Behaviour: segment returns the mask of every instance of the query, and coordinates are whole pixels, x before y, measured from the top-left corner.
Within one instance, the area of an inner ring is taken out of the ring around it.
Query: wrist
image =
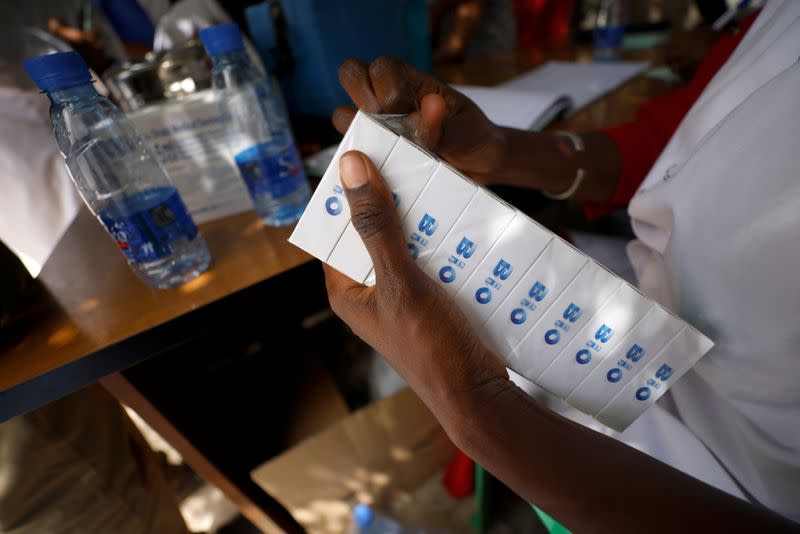
[[[509,129],[504,127],[493,125],[488,134],[488,140],[485,145],[488,150],[484,150],[485,157],[484,158],[485,167],[478,173],[479,181],[482,185],[492,185],[505,183],[503,178],[507,174],[508,156],[510,154],[509,141]]]
[[[441,412],[440,423],[457,446],[465,450],[474,446],[477,439],[490,433],[486,422],[496,418],[498,414],[498,400],[506,395],[508,391],[516,388],[515,384],[506,376],[495,375],[456,395],[452,395],[442,404],[446,407]]]
[[[507,128],[501,128],[499,156],[492,178],[492,183],[538,189],[553,192],[559,192],[568,189],[572,184],[583,159],[582,155],[575,152],[571,143],[556,134],[526,131]]]
[[[556,192],[543,189],[542,192],[545,196],[554,200],[566,200],[573,196],[581,186],[585,176],[585,170],[581,162],[585,147],[583,140],[581,136],[572,132],[564,130],[555,132],[555,136],[562,142],[561,147],[561,151],[566,154],[567,159],[572,160],[572,164],[576,166],[576,171],[574,179],[568,188]],[[564,146],[568,144],[572,146]]]

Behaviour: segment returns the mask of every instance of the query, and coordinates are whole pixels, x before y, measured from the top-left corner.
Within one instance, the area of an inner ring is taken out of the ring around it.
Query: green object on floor
[[[543,524],[547,530],[551,534],[572,534],[569,530],[537,507],[535,505],[531,504],[532,507]]]
[[[489,499],[487,481],[487,474],[480,464],[475,463],[475,492],[474,496],[475,504],[475,511],[470,519],[470,523],[474,531],[478,534],[485,534],[487,527],[487,522]],[[531,503],[531,506],[544,526],[550,534],[572,534],[569,530],[537,507]]]
[[[488,499],[486,481],[486,473],[480,464],[475,463],[475,492],[474,496],[475,504],[475,511],[470,520],[471,525],[474,531],[478,534],[484,534],[486,530],[486,522],[488,506]]]

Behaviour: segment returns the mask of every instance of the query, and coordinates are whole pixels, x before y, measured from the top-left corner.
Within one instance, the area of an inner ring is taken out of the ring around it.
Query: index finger
[[[346,106],[342,105],[335,108],[332,117],[332,121],[334,126],[338,132],[344,135],[357,113],[357,108],[350,106]]]
[[[416,95],[410,81],[410,73],[406,63],[398,59],[384,56],[377,59],[369,66],[369,72],[371,83],[379,104],[383,113],[407,114],[419,110],[419,100],[423,95]]]
[[[367,65],[362,61],[355,59],[347,59],[340,67],[338,73],[340,83],[358,108],[362,109],[369,113],[381,113],[380,105],[372,87]]]
[[[375,288],[361,285],[327,264],[322,263],[327,293],[330,305],[335,314],[355,330],[358,325],[366,326],[374,320],[374,302]]]

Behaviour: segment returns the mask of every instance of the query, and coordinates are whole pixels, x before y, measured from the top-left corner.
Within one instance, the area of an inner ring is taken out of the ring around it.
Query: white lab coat
[[[718,72],[687,115],[630,203],[629,210],[637,238],[627,249],[642,290],[713,338],[716,347],[670,389],[660,406],[649,411],[621,436],[665,461],[734,494],[746,496],[800,522],[800,270],[800,24],[800,1],[770,0],[723,68]],[[714,455],[698,450],[696,437]]]

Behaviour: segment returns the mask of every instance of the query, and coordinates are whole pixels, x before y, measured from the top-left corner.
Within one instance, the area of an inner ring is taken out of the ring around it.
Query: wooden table
[[[0,408],[0,420],[14,415],[7,398],[15,388],[35,381],[43,375],[80,362],[89,355],[124,347],[126,341],[201,307],[311,260],[310,256],[286,242],[291,228],[268,228],[250,211],[199,226],[214,260],[208,271],[186,284],[171,290],[155,290],[140,281],[92,215],[85,208],[79,214],[39,275],[53,298],[53,306],[20,342],[0,355],[0,390],[3,396]]]
[[[136,410],[184,455],[185,459],[195,470],[225,491],[260,528],[271,531],[276,525],[193,447],[161,414],[127,382],[119,372],[162,351],[176,340],[176,331],[191,329],[195,316],[206,313],[224,298],[247,293],[251,287],[309,262],[312,258],[287,242],[291,229],[266,229],[251,211],[200,226],[213,257],[211,270],[179,288],[161,291],[151,289],[136,278],[103,230],[87,211],[83,210],[68,230],[39,276],[52,296],[52,304],[17,343],[0,353],[0,422],[65,395],[100,379],[121,400]],[[586,130],[630,120],[641,103],[670,89],[666,83],[638,77],[571,116],[554,127]],[[530,52],[481,58],[459,66],[439,67],[439,76],[455,83],[494,85],[550,59],[589,59],[585,49],[570,48],[554,53]],[[650,52],[649,58],[657,62],[661,52]]]
[[[251,286],[310,261],[311,257],[287,242],[291,228],[267,228],[251,211],[199,226],[213,257],[212,267],[194,280],[175,289],[159,291],[151,288],[138,279],[102,228],[87,210],[83,208],[42,270],[40,278],[52,296],[52,305],[21,341],[0,355],[0,421],[56,399],[98,380],[121,401],[135,410],[179,451],[193,469],[225,492],[251,521],[265,531],[276,532],[276,524],[214,465],[119,372],[159,353],[186,338],[200,311],[211,312],[210,305],[227,296],[247,291]]]

